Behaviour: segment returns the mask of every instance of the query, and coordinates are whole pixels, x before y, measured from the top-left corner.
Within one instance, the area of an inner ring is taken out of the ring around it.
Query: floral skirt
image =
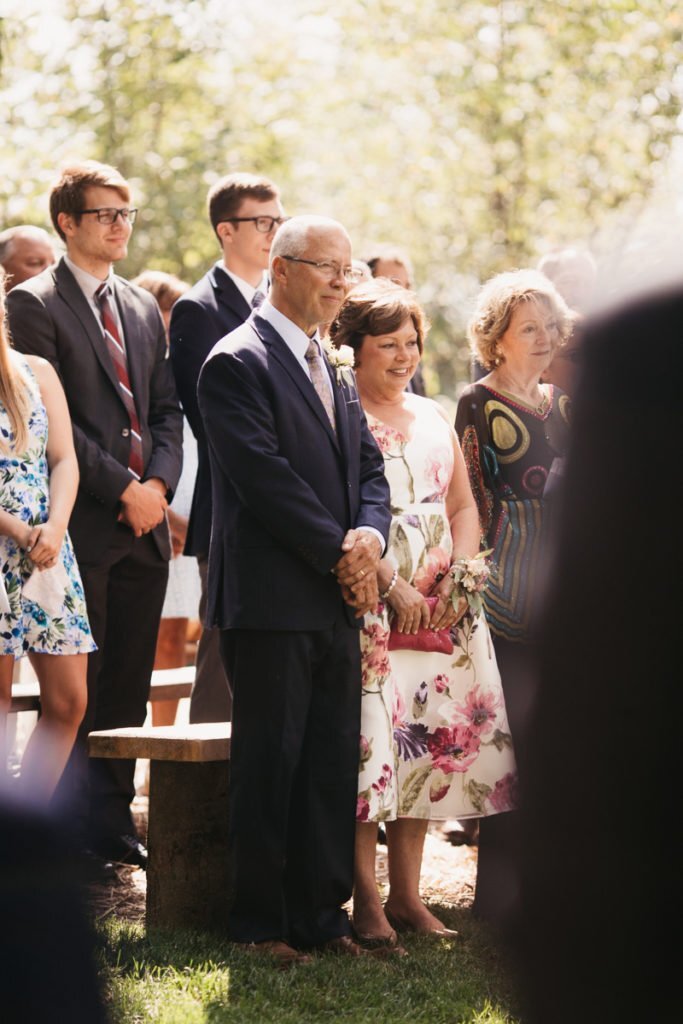
[[[388,623],[385,611],[381,616],[367,616],[362,636],[363,681],[359,789],[357,817],[360,821],[394,820],[400,816],[438,820],[484,816],[513,809],[516,804],[516,768],[498,668],[484,616],[466,620],[454,633],[455,647],[452,655],[411,651],[388,651]]]

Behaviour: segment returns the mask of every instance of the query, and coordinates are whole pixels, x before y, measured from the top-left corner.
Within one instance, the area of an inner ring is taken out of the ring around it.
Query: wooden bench
[[[150,760],[146,918],[148,927],[208,930],[225,928],[228,905],[228,850],[227,827],[230,739],[230,723],[209,723],[204,724],[114,729],[89,733],[89,756],[120,758],[145,758]]]
[[[157,701],[178,699],[190,696],[195,674],[195,667],[193,665],[179,668],[156,670],[152,673],[149,698],[152,702]],[[39,684],[36,680],[13,684],[10,712],[35,711],[40,711],[40,703]]]

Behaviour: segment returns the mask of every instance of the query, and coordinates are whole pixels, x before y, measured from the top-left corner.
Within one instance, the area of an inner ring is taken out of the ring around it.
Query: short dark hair
[[[375,278],[358,285],[349,292],[329,330],[329,336],[335,347],[350,346],[358,355],[365,335],[378,336],[387,334],[400,328],[407,318],[411,318],[416,331],[419,350],[422,354],[429,323],[414,293],[384,278]]]
[[[50,213],[53,225],[60,238],[65,241],[66,237],[59,224],[58,217],[61,212],[73,217],[79,224],[85,200],[85,190],[90,187],[107,187],[115,189],[127,204],[130,200],[130,190],[128,184],[118,170],[112,166],[93,161],[86,161],[64,168],[56,182],[52,186],[49,199]]]
[[[251,198],[263,202],[279,199],[279,191],[276,185],[268,178],[249,173],[237,172],[223,177],[213,184],[208,192],[207,203],[209,218],[213,228],[218,237],[217,228],[218,224],[229,219],[237,214],[244,199]]]

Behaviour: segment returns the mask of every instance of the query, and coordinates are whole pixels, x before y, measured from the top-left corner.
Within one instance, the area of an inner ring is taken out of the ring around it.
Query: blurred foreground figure
[[[572,444],[567,465],[550,583],[541,624],[541,686],[528,733],[522,872],[522,901],[514,944],[520,951],[527,1024],[563,1024],[678,1020],[682,1014],[676,936],[681,920],[681,854],[674,817],[680,802],[681,770],[680,599],[681,555],[670,521],[671,503],[657,500],[676,475],[682,423],[679,381],[682,364],[683,289],[644,299],[587,326],[584,373],[574,406]],[[581,823],[588,809],[601,812],[588,843]],[[644,813],[654,827],[639,832]],[[656,344],[657,361],[648,355]]]
[[[0,1018],[4,1024],[33,1024],[65,1022],[72,1024],[105,1024],[93,957],[94,939],[87,922],[74,868],[74,852],[64,841],[53,821],[35,811],[0,798],[0,996]]]

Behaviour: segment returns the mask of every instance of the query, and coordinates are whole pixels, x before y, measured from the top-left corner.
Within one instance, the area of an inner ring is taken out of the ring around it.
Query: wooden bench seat
[[[150,760],[146,918],[148,927],[219,930],[225,927],[228,904],[228,857],[227,824],[230,745],[230,723],[200,724],[116,729],[89,733],[89,756],[121,758],[146,758]]]
[[[157,701],[178,699],[190,696],[195,674],[195,667],[191,665],[173,669],[155,670],[152,674],[149,698],[152,702]],[[39,684],[36,680],[12,684],[11,712],[38,711],[40,707]]]

